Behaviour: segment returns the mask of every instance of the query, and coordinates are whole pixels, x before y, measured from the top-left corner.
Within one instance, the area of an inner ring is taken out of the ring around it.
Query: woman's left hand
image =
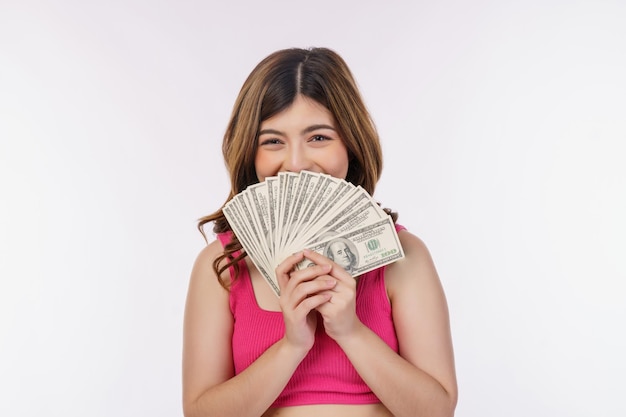
[[[326,333],[335,340],[339,338],[348,336],[362,324],[356,314],[356,280],[344,269],[328,258],[311,250],[304,250],[304,257],[318,265],[331,265],[328,275],[336,279],[337,283],[333,288],[327,291],[331,294],[331,298],[326,302],[317,307],[316,310],[321,314]]]

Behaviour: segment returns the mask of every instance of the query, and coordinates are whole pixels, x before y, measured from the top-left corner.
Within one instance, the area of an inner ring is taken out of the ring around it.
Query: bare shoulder
[[[223,252],[223,248],[221,244],[218,240],[214,240],[202,249],[197,256],[194,265],[194,270],[199,269],[208,272],[213,270],[212,266],[215,259]]]
[[[391,297],[395,293],[401,293],[405,291],[409,288],[416,288],[420,286],[438,284],[439,278],[432,257],[425,243],[420,238],[406,230],[401,230],[398,234],[405,256],[404,258],[388,266],[385,275],[386,285]]]
[[[228,298],[228,291],[222,287],[213,266],[214,262],[223,251],[220,242],[216,240],[209,244],[200,251],[195,260],[191,274],[187,297],[187,313],[193,315],[199,310],[204,311],[208,309],[223,309],[227,306]],[[229,271],[223,273],[222,278],[228,280],[229,278]]]
[[[213,267],[214,262],[223,251],[223,247],[219,241],[215,240],[202,249],[196,257],[190,277],[187,298],[187,314],[193,316],[200,311],[205,311],[208,309],[220,309],[224,310],[228,305],[228,291],[223,288]],[[230,279],[229,272],[227,271],[223,273],[222,278],[226,280]]]

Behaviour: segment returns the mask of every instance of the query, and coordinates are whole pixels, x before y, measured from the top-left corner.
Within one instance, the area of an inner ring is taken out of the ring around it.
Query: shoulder
[[[230,323],[232,319],[230,312],[229,297],[229,292],[221,285],[213,268],[213,262],[223,251],[220,241],[215,241],[203,248],[196,258],[190,277],[185,309],[185,330],[187,339],[197,342],[205,337],[208,329],[212,329],[221,334],[226,334],[229,330]]]
[[[405,229],[398,231],[398,235],[404,252],[404,258],[395,262],[387,267],[385,274],[385,280],[388,292],[391,299],[399,297],[400,295],[417,291],[422,293],[427,292],[427,293],[440,287],[440,281],[431,254],[423,240]]]
[[[223,247],[219,240],[215,240],[203,248],[196,257],[190,278],[188,298],[211,298],[214,302],[219,300],[223,302],[227,297],[227,291],[222,287],[213,267],[214,262],[223,252]],[[228,281],[230,277],[228,270],[222,273],[221,279]]]
[[[394,277],[399,276],[403,276],[407,274],[414,275],[412,272],[416,272],[416,269],[421,270],[427,270],[434,266],[430,252],[422,239],[405,229],[398,231],[398,236],[404,252],[404,258],[390,264],[387,268],[386,276]]]
[[[213,263],[219,256],[223,254],[224,250],[224,241],[217,238],[211,242],[204,247],[198,254],[195,261],[194,265],[194,269],[198,268],[199,269],[204,270],[208,269],[213,272]],[[221,278],[228,278],[228,272],[227,275]]]
[[[207,245],[199,252],[197,256],[194,264],[194,268],[205,268],[207,267],[212,270],[212,265],[215,260],[223,251],[223,247],[220,241],[216,239]]]

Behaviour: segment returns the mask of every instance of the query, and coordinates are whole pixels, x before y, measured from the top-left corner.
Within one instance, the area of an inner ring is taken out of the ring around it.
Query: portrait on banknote
[[[352,273],[354,269],[358,266],[358,256],[357,251],[353,244],[348,240],[340,237],[329,241],[323,253],[330,259],[345,269],[347,272]]]

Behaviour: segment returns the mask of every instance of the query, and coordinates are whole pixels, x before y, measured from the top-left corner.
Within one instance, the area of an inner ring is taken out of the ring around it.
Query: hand
[[[344,269],[326,257],[313,251],[305,250],[302,255],[318,266],[325,266],[329,277],[335,279],[337,283],[332,289],[329,289],[319,295],[330,294],[328,301],[323,303],[316,307],[317,310],[322,316],[326,333],[335,340],[341,337],[348,336],[362,324],[356,314],[356,280]]]
[[[328,275],[331,268],[330,264],[321,264],[295,271],[295,265],[304,259],[303,253],[299,252],[285,259],[275,270],[281,293],[279,301],[285,324],[285,337],[289,343],[308,352],[314,343],[317,320],[315,309],[328,301],[331,297],[330,290],[337,284],[336,280]]]

